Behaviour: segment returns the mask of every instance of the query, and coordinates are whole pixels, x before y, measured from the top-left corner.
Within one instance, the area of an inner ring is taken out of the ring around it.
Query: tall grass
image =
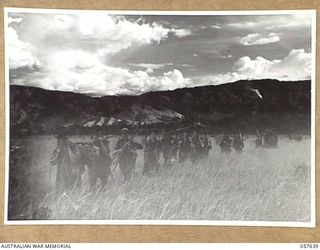
[[[86,172],[83,176],[83,185],[61,194],[57,194],[54,189],[55,167],[50,166],[48,162],[50,154],[56,143],[54,139],[49,137],[32,138],[34,152],[41,152],[32,156],[35,161],[32,168],[42,172],[38,181],[33,187],[35,199],[38,199],[37,206],[47,208],[49,212],[44,219],[63,220],[125,220],[195,220],[290,221],[310,221],[310,139],[306,138],[300,142],[291,141],[282,137],[277,149],[256,149],[253,142],[254,138],[249,138],[246,142],[244,153],[240,154],[233,152],[229,155],[221,154],[218,146],[214,145],[207,161],[202,161],[196,166],[188,162],[184,164],[177,164],[167,171],[163,169],[158,176],[151,178],[142,176],[143,157],[141,152],[138,157],[136,172],[131,182],[125,184],[117,168],[110,179],[108,185],[103,190],[99,184],[93,190],[89,188]],[[36,195],[39,189],[46,190],[46,195]],[[73,141],[85,140],[88,138],[74,138]]]

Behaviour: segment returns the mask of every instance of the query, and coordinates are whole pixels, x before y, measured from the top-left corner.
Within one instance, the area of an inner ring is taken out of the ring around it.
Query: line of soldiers
[[[121,136],[115,144],[112,156],[111,153],[109,136],[96,137],[90,142],[79,142],[75,143],[68,140],[67,136],[63,134],[58,136],[58,146],[53,152],[51,160],[51,164],[57,166],[56,185],[58,189],[64,190],[77,185],[81,184],[81,177],[87,168],[89,177],[89,183],[91,187],[95,186],[99,178],[102,186],[106,186],[109,177],[113,178],[112,171],[119,166],[120,171],[126,182],[130,181],[135,172],[136,163],[138,150],[143,150],[144,162],[142,175],[151,177],[156,175],[160,172],[161,158],[161,154],[163,159],[163,166],[166,170],[170,168],[177,162],[182,163],[189,160],[196,165],[202,158],[207,158],[211,148],[211,142],[207,136],[199,136],[195,130],[190,136],[185,130],[180,136],[171,133],[167,133],[160,139],[155,130],[151,131],[150,135],[145,137],[140,144],[135,139],[135,135],[130,136],[128,128],[121,129]]]
[[[241,133],[242,132],[238,132],[233,135],[234,136],[224,135],[222,138],[218,143],[220,147],[221,151],[221,153],[226,154],[230,153],[232,151],[232,147],[237,153],[242,153],[244,149],[244,143],[245,139]],[[257,131],[257,139],[255,140],[255,144],[256,148],[273,148],[277,147],[278,141],[278,136],[271,130],[267,130],[263,133],[259,133],[261,132]]]
[[[91,187],[95,186],[99,178],[102,186],[106,186],[109,177],[113,178],[112,174],[115,168],[119,167],[121,173],[124,178],[125,182],[129,182],[135,173],[136,163],[138,155],[137,150],[143,150],[143,155],[144,161],[142,175],[150,177],[157,175],[160,171],[162,165],[164,169],[169,169],[176,163],[182,164],[189,160],[194,166],[198,166],[200,161],[207,159],[212,148],[211,141],[206,135],[199,135],[195,129],[190,134],[189,130],[176,131],[173,133],[165,133],[160,138],[155,130],[151,131],[150,135],[145,137],[140,144],[135,139],[135,134],[130,136],[128,128],[121,129],[121,137],[115,142],[114,151],[111,155],[110,140],[110,136],[105,136],[93,138],[91,142],[79,143],[70,142],[65,135],[58,136],[58,147],[54,150],[51,162],[52,165],[57,165],[57,172],[56,183],[57,187],[63,190],[81,183],[81,176],[87,168],[89,177],[89,182]],[[217,142],[220,147],[222,153],[230,153],[233,148],[236,152],[241,153],[244,148],[244,139],[240,132],[232,136],[225,135]],[[256,147],[262,146],[274,147],[277,143],[277,138],[275,134],[267,131],[264,135],[257,138],[256,143]]]
[[[212,147],[211,142],[207,136],[199,136],[195,130],[190,136],[184,131],[180,137],[175,134],[169,133],[165,133],[162,138],[158,138],[156,130],[152,130],[149,136],[144,138],[142,144],[136,142],[133,137],[129,140],[128,129],[124,128],[122,131],[122,137],[117,141],[115,149],[125,153],[120,156],[119,163],[119,167],[126,180],[130,180],[135,169],[135,164],[137,156],[136,150],[143,150],[144,162],[142,174],[145,176],[155,176],[160,172],[161,154],[163,158],[163,166],[166,170],[170,168],[178,161],[182,163],[190,159],[195,164],[202,159],[207,158]],[[122,146],[124,142],[128,142],[127,151],[122,150]]]
[[[226,135],[223,136],[219,144],[221,150],[221,154],[222,153],[226,154],[231,153],[232,147],[238,153],[242,153],[244,148],[244,139],[241,133],[239,132],[240,133],[236,133],[233,137]]]

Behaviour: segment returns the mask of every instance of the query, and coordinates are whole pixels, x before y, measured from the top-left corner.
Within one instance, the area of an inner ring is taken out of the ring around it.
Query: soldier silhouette
[[[188,132],[184,131],[182,136],[179,140],[178,142],[179,148],[179,162],[182,163],[188,160],[190,156],[191,146],[191,142],[190,138],[187,133]]]
[[[144,162],[143,175],[152,176],[153,176],[158,173],[159,173],[160,163],[160,158],[159,160],[161,148],[161,144],[160,140],[156,137],[156,131],[152,129],[150,136],[151,137],[145,139],[144,156]]]
[[[234,148],[236,152],[241,153],[243,152],[244,146],[244,140],[240,132],[239,132],[235,134],[233,144],[233,148]]]
[[[177,140],[174,136],[174,135],[168,133],[166,134],[165,134],[161,141],[162,153],[163,153],[164,163],[165,168],[171,168],[174,163],[176,162],[177,158],[178,148],[178,144]]]
[[[232,141],[230,137],[228,135],[224,135],[219,145],[221,149],[221,153],[223,153],[227,154],[231,152]]]
[[[115,153],[118,160],[119,167],[121,172],[124,177],[125,181],[126,182],[130,181],[134,173],[137,156],[137,152],[135,151],[143,149],[143,146],[139,143],[135,142],[134,139],[129,137],[129,131],[126,127],[121,130],[122,135],[118,140],[116,143],[115,148],[116,152]]]
[[[197,132],[198,131],[193,131],[190,139],[191,141],[191,149],[190,156],[193,164],[197,164],[201,157],[202,151],[204,147],[203,143]]]

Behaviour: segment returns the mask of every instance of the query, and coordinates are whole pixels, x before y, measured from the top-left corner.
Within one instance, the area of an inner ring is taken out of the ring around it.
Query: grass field
[[[110,220],[115,219],[148,220],[221,220],[262,221],[283,221],[306,222],[310,221],[310,204],[311,200],[310,187],[310,138],[305,137],[299,142],[280,137],[278,148],[274,149],[255,149],[253,136],[246,139],[244,152],[240,155],[234,152],[229,155],[220,154],[220,150],[212,137],[213,148],[210,153],[208,161],[195,166],[188,162],[183,165],[176,164],[171,170],[163,170],[159,176],[152,178],[142,176],[143,154],[139,153],[135,176],[130,183],[124,184],[118,169],[113,171],[114,178],[109,180],[108,184],[103,190],[99,186],[93,191],[88,188],[87,175],[83,175],[83,185],[79,188],[58,196],[54,191],[56,167],[50,165],[49,161],[52,152],[56,145],[56,139],[52,136],[36,136],[28,139],[31,161],[29,180],[30,190],[30,198],[35,206],[26,208],[25,219],[30,219],[33,210],[39,207],[47,207],[49,212],[45,219],[62,220]],[[71,141],[87,141],[89,137],[72,137]]]

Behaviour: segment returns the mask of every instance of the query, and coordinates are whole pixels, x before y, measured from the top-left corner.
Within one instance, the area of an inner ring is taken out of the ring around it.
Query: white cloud
[[[32,84],[35,86],[51,90],[70,91],[98,96],[124,94],[135,95],[151,91],[166,90],[170,90],[183,87],[190,83],[190,80],[185,78],[180,71],[175,69],[164,74],[158,77],[150,76],[147,71],[131,71],[126,69],[115,67],[111,67],[104,64],[97,58],[95,54],[84,52],[77,49],[72,51],[63,51],[55,53],[50,59],[48,66],[44,68],[45,74],[34,77]],[[30,83],[19,80],[14,84],[27,85]]]
[[[122,16],[104,14],[95,12],[94,14],[68,14],[60,15],[48,14],[44,15],[24,14],[23,18],[11,17],[8,38],[10,42],[10,69],[15,69],[23,67],[40,68],[37,72],[25,70],[25,75],[16,73],[15,83],[42,87],[48,89],[56,89],[96,95],[129,94],[138,94],[150,91],[165,90],[204,84],[217,84],[242,79],[252,79],[271,78],[291,80],[300,78],[307,79],[310,75],[310,54],[302,50],[293,50],[287,57],[276,60],[268,60],[262,57],[253,58],[247,57],[241,57],[235,64],[230,73],[207,77],[206,82],[192,81],[184,76],[178,69],[182,67],[187,67],[184,72],[200,78],[200,74],[209,74],[220,69],[225,69],[232,64],[229,42],[233,39],[221,37],[210,41],[210,45],[200,41],[187,47],[188,41],[180,47],[184,51],[185,47],[190,52],[189,56],[183,52],[176,56],[180,58],[169,59],[175,61],[175,65],[168,63],[153,63],[150,59],[150,49],[143,51],[144,46],[160,43],[168,38],[175,36],[175,39],[168,39],[168,45],[172,48],[179,45],[177,38],[185,37],[191,35],[193,31],[168,23],[146,23],[146,19],[142,18],[136,21]],[[293,27],[305,27],[310,24],[307,18],[289,16],[285,15],[281,17],[264,18],[250,17],[248,24],[240,21],[237,29],[233,29],[227,24],[222,24],[233,38],[237,35],[246,36],[241,40],[244,45],[256,45],[279,41],[281,33],[282,43],[286,37],[286,33],[281,30],[263,32],[274,24],[277,28],[283,27],[292,20],[295,20]],[[218,53],[206,53],[207,59],[226,58],[220,62],[225,63],[215,69],[211,70],[214,66],[208,63],[199,70],[202,65],[195,59],[199,58],[207,47],[216,49]],[[123,64],[136,70],[111,66],[119,63]],[[142,63],[127,65],[130,60],[137,60],[150,63]],[[222,27],[212,22],[207,28],[218,29]],[[173,55],[162,55],[157,59],[165,61]],[[196,68],[189,67],[187,63],[194,63]],[[244,53],[243,49],[233,55]],[[112,55],[118,54],[114,59],[114,63]],[[250,30],[242,29],[250,26]],[[171,54],[174,49],[168,49]],[[185,27],[192,28],[186,24]],[[236,24],[237,20],[232,19]]]
[[[7,21],[9,25],[13,23],[20,23],[23,19],[24,18],[16,17],[8,17]]]
[[[24,25],[23,30],[15,29],[22,33],[23,41],[28,41],[29,45],[34,45],[38,48],[34,51],[34,56],[40,60],[42,64],[46,64],[47,59],[57,50],[77,49],[89,52],[96,51],[98,56],[105,56],[105,61],[109,60],[110,56],[114,55],[124,50],[134,46],[139,47],[161,42],[171,36],[182,37],[187,35],[191,32],[185,29],[167,28],[158,23],[137,22],[129,20],[122,16],[99,13],[82,13],[80,14],[65,14],[31,15],[26,14],[24,17]],[[9,17],[9,23],[19,23],[23,18]]]
[[[201,85],[218,85],[237,81],[241,79],[239,74],[236,72],[227,72],[229,73],[223,74],[212,75],[201,77],[200,77],[198,81],[201,82]]]
[[[150,74],[154,72],[155,71],[151,68],[147,68],[146,71],[149,75]]]
[[[35,66],[39,66],[40,65],[40,61],[33,55],[33,49],[34,49],[31,45],[31,44],[21,41],[17,33],[12,27],[8,27],[6,34],[7,49],[6,52],[8,53],[9,57],[9,65],[10,69],[14,69],[24,67],[29,67],[31,68]]]
[[[238,60],[235,64],[235,69],[241,76],[257,78],[274,78],[282,80],[290,80],[309,79],[311,71],[311,53],[307,53],[302,49],[297,50],[292,50],[284,59],[280,60],[274,60],[270,61],[265,59],[262,57],[258,57],[254,60],[248,57],[243,57]]]
[[[107,66],[93,53],[89,53],[81,51],[63,51],[55,53],[50,59],[49,66],[43,69],[44,73],[35,72],[33,77],[26,78],[24,82],[22,79],[18,79],[13,84],[28,85],[31,78],[33,86],[54,90],[69,91],[93,95],[97,96],[126,94],[131,95],[136,95],[151,91],[170,90],[179,88],[203,85],[216,85],[245,79],[249,80],[258,79],[299,80],[310,79],[311,67],[311,53],[307,53],[303,49],[293,50],[283,59],[269,60],[262,57],[252,59],[248,56],[242,57],[235,62],[231,72],[212,76],[202,77],[196,81],[184,77],[181,71],[174,69],[164,73],[160,76],[150,76],[154,69],[138,70],[134,71],[116,67]]]
[[[252,33],[254,34],[249,34],[246,36],[242,38],[241,37],[240,43],[246,46],[257,45],[261,45],[270,43],[274,43],[280,41],[280,39],[279,34],[274,33],[270,33],[267,35],[265,35],[265,36],[259,33]]]
[[[133,46],[144,46],[154,43],[159,43],[170,36],[183,37],[191,34],[188,30],[170,27],[166,28],[158,23],[146,23],[145,20],[132,21],[122,16],[99,13],[88,13],[90,14],[26,15],[23,29],[9,27],[7,36],[10,61],[10,70],[25,67],[29,67],[35,69],[34,66],[38,66],[36,70],[18,73],[11,80],[13,84],[33,86],[54,90],[70,91],[95,95],[138,94],[153,90],[166,90],[182,87],[190,81],[185,79],[180,71],[174,69],[160,76],[150,76],[154,70],[173,65],[169,63],[157,64],[143,63],[136,65],[144,70],[132,70],[108,65],[111,56]],[[23,19],[11,17],[10,22],[19,23]],[[16,31],[21,32],[21,39]]]
[[[179,64],[178,66],[182,67],[186,67],[190,68],[195,67],[193,65],[189,64],[185,64],[187,63],[183,64]]]
[[[171,29],[171,32],[176,36],[180,38],[188,36],[192,34],[191,30],[185,29],[173,29],[175,28]]]
[[[99,36],[103,37],[111,33],[116,34],[114,33],[115,31],[116,25],[115,21],[110,15],[102,14],[86,13],[82,13],[77,16],[77,25],[79,30],[83,35],[88,36]],[[118,25],[119,27],[123,24],[119,21]]]
[[[212,25],[211,27],[214,29],[219,29],[220,31],[221,27],[218,25]]]
[[[162,40],[167,39],[170,34],[180,38],[191,34],[191,31],[185,29],[167,28],[158,23],[147,23],[138,21],[134,22],[129,20],[122,16],[111,15],[100,13],[90,13],[82,14],[84,13],[77,15],[64,15],[64,17],[58,15],[59,22],[57,22],[59,27],[61,26],[61,18],[63,24],[68,26],[72,25],[73,29],[73,33],[67,35],[72,37],[77,36],[80,32],[80,37],[86,41],[90,41],[94,44],[100,44],[99,49],[100,55],[107,54],[115,54],[134,45],[140,46],[155,43],[160,43]],[[57,19],[57,14],[54,18]]]
[[[229,54],[225,55],[223,55],[219,58],[225,59],[228,59],[233,58],[233,55]]]
[[[258,79],[275,79],[289,81],[303,80],[310,79],[311,73],[311,53],[307,53],[302,49],[296,49],[298,50],[293,50],[284,58],[280,60],[268,60],[262,57],[257,57],[256,59],[252,59],[247,56],[241,58],[234,63],[233,71],[225,74],[220,74],[213,76],[208,76],[202,79],[205,84],[211,84],[216,85],[224,83],[232,82],[243,79],[249,79],[247,80]]]
[[[129,21],[123,17],[107,15],[107,14],[90,14],[79,14],[74,25],[76,25],[75,30],[80,32],[82,37],[88,41],[91,41],[96,44],[100,43],[101,45],[99,51],[100,55],[107,54],[115,54],[134,45],[140,46],[155,43],[160,43],[161,40],[166,39],[169,35],[169,33],[176,34],[174,29],[165,28],[161,25],[156,23],[141,23]]]
[[[185,87],[186,80],[183,75],[182,72],[176,69],[172,70],[174,71],[171,71],[164,73],[164,83],[165,81],[168,86],[169,84],[168,89],[171,89],[179,87]]]

